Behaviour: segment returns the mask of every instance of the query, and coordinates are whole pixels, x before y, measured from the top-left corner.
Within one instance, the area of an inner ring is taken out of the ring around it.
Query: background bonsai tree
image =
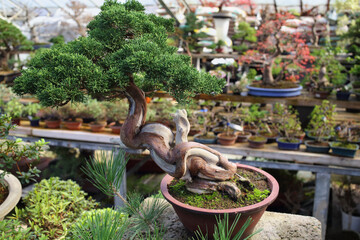
[[[32,50],[32,42],[27,40],[26,38],[18,28],[11,23],[4,20],[0,18],[0,70],[6,71],[10,70],[8,62],[14,55],[18,50]]]
[[[112,99],[125,95],[129,101],[129,111],[120,133],[121,141],[128,147],[134,149],[149,149],[153,160],[165,171],[174,177],[190,181],[194,192],[201,192],[200,187],[195,185],[201,174],[208,179],[223,181],[232,178],[236,171],[236,165],[230,162],[218,152],[202,144],[187,141],[187,135],[190,129],[185,110],[181,111],[174,117],[177,127],[176,137],[169,128],[159,123],[145,124],[147,106],[144,91],[164,90],[171,94],[179,102],[185,102],[197,93],[216,93],[222,90],[224,82],[204,72],[199,72],[191,66],[189,56],[180,55],[176,54],[177,49],[166,44],[168,33],[174,30],[173,21],[158,17],[152,14],[145,14],[143,5],[134,0],[130,0],[123,4],[109,0],[101,7],[101,11],[88,26],[88,36],[40,52],[30,61],[28,69],[24,70],[22,76],[16,79],[14,90],[19,94],[30,93],[36,95],[44,106],[60,106],[70,102],[81,102],[87,99],[85,93],[95,98]]]
[[[282,104],[278,103],[277,102],[274,106],[274,115],[276,115],[277,122],[275,123],[276,127],[278,130],[281,137],[283,137],[283,141],[291,143],[292,142],[297,142],[297,141],[294,136],[299,132],[301,132],[301,124],[299,119],[298,118],[298,113],[294,110],[292,106],[286,106]]]
[[[238,43],[236,46],[234,43],[233,49],[241,53],[247,50],[248,50],[249,46],[245,43],[254,43],[257,41],[256,32],[255,28],[251,27],[250,24],[244,21],[238,24],[237,32],[232,36],[232,38],[234,41],[238,41]]]
[[[310,115],[311,119],[307,128],[309,136],[314,137],[317,142],[323,141],[330,138],[330,137],[334,135],[335,131],[334,132],[335,120],[335,109],[336,105],[331,104],[328,100],[323,100],[321,105],[316,105]]]
[[[280,81],[286,79],[295,81],[299,79],[302,73],[306,70],[305,65],[313,59],[302,35],[286,28],[286,21],[295,17],[287,12],[275,14],[275,18],[270,19],[262,24],[257,32],[257,48],[254,50],[248,50],[239,60],[249,63],[253,61],[261,62],[263,75],[262,80],[262,85],[273,86]],[[273,69],[275,60],[279,58],[279,56],[286,53],[294,53],[286,58],[282,59],[279,64],[281,70],[275,79],[273,75]],[[290,67],[295,68],[300,72],[294,75],[294,74],[288,71]]]

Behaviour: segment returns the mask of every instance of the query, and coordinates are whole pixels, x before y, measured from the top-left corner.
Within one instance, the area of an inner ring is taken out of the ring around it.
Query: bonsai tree
[[[257,48],[254,50],[248,50],[240,59],[240,61],[247,62],[257,61],[261,63],[263,75],[262,80],[262,85],[269,86],[277,85],[282,80],[288,80],[297,81],[303,73],[307,71],[304,65],[313,60],[303,37],[300,33],[294,33],[290,30],[284,30],[287,19],[294,19],[293,15],[287,12],[283,13],[277,13],[273,19],[268,20],[262,24],[257,32]],[[285,53],[294,53],[286,58],[282,59],[279,64],[281,70],[275,79],[273,75],[273,69],[275,60]],[[294,74],[289,71],[289,67],[296,68],[300,73]]]
[[[297,112],[290,106],[286,107],[286,106],[282,104],[276,103],[274,106],[274,113],[276,116],[277,121],[276,123],[276,127],[278,130],[280,135],[283,139],[283,141],[291,143],[292,142],[298,142],[293,140],[297,134],[297,133],[301,132],[301,124],[299,118],[298,120]]]
[[[319,142],[326,140],[324,139],[328,139],[335,134],[334,133],[335,120],[334,118],[336,113],[335,110],[336,105],[332,105],[329,101],[325,100],[323,100],[321,105],[316,105],[310,115],[311,120],[310,121],[307,129],[308,131],[308,135],[315,138],[316,141]]]
[[[176,178],[182,178],[193,185],[191,189],[198,193],[202,187],[208,189],[204,184],[196,184],[201,176],[206,176],[206,180],[223,181],[233,178],[237,168],[235,164],[230,162],[218,152],[202,144],[187,141],[187,135],[190,128],[185,111],[179,111],[174,118],[177,128],[176,136],[166,127],[160,123],[145,124],[146,120],[147,105],[144,92],[151,92],[155,90],[165,90],[179,102],[185,102],[197,93],[204,93],[208,94],[220,92],[225,82],[203,72],[199,72],[191,66],[189,56],[180,55],[176,54],[177,49],[166,44],[167,33],[174,30],[173,21],[161,18],[151,14],[145,14],[143,5],[134,0],[130,0],[123,4],[109,0],[101,7],[101,12],[88,25],[88,36],[40,52],[30,61],[29,68],[23,71],[22,77],[16,79],[14,90],[19,94],[30,93],[36,95],[42,104],[46,106],[60,106],[70,102],[81,102],[85,100],[85,93],[93,97],[108,100],[122,96],[126,96],[129,101],[129,110],[128,115],[122,127],[120,137],[123,144],[132,149],[149,149],[153,160],[166,172]],[[240,191],[234,191],[236,196]]]
[[[246,42],[253,43],[254,43],[257,41],[256,32],[255,28],[251,27],[250,24],[244,21],[238,24],[237,32],[232,36],[232,38],[234,41],[238,41],[238,45],[235,46],[234,44],[233,49],[241,53],[245,51],[249,48]]]
[[[32,43],[26,39],[26,38],[18,28],[11,23],[6,21],[7,20],[0,19],[0,69],[4,71],[8,71],[10,70],[8,62],[14,55],[19,50],[32,50]]]

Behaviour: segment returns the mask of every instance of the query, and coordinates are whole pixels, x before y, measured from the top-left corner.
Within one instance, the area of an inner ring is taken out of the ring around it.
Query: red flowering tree
[[[313,58],[310,54],[309,49],[305,43],[305,39],[302,34],[289,27],[286,26],[286,21],[295,17],[288,12],[276,13],[275,17],[263,23],[257,32],[257,36],[258,40],[256,50],[249,50],[238,60],[241,62],[251,63],[252,62],[260,63],[261,65],[263,75],[262,80],[263,85],[274,86],[282,80],[291,80],[295,82],[303,75],[312,70],[306,67],[307,64],[312,62]],[[273,69],[275,60],[281,58],[281,61],[279,61],[278,66],[281,70],[275,79],[273,75]],[[296,72],[289,71],[289,66],[296,68]]]

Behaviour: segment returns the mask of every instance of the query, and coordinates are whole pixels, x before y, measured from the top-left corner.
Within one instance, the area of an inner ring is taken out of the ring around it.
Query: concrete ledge
[[[260,220],[255,229],[262,229],[261,232],[251,238],[251,240],[278,240],[282,239],[295,240],[304,240],[321,239],[321,225],[320,221],[313,217],[290,214],[271,212],[266,211]],[[164,203],[169,206],[159,219],[160,223],[164,225],[166,232],[164,239],[178,239],[176,240],[188,239],[192,236],[184,227],[178,218],[174,210],[168,202],[164,199]],[[152,198],[149,198],[145,200],[146,202]]]

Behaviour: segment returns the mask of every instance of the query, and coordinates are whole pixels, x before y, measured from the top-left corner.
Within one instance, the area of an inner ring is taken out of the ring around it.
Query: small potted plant
[[[359,148],[359,145],[351,142],[353,142],[359,140],[357,135],[354,136],[353,133],[351,123],[347,123],[342,126],[337,126],[336,131],[337,139],[342,141],[331,142],[330,144],[330,148],[331,148],[333,154],[341,156],[350,157],[354,157],[356,153],[356,152]]]
[[[219,144],[228,146],[230,145],[234,145],[238,137],[238,135],[234,132],[236,131],[231,131],[229,125],[231,122],[231,117],[233,116],[227,116],[227,123],[225,128],[225,132],[219,133],[217,136],[217,141]]]
[[[287,150],[298,150],[300,146],[302,140],[292,137],[291,133],[301,130],[301,125],[296,112],[293,110],[292,106],[290,106],[286,107],[285,105],[276,103],[274,107],[276,112],[277,113],[279,117],[277,122],[276,125],[280,135],[280,137],[276,140],[278,144],[278,148],[280,149]]]
[[[37,127],[39,126],[40,118],[38,113],[42,107],[40,104],[36,103],[28,103],[30,104],[26,105],[24,111],[28,118],[32,127]]]
[[[197,117],[197,121],[195,125],[199,126],[200,132],[199,134],[194,135],[194,141],[197,142],[205,144],[215,144],[217,140],[217,136],[212,132],[210,130],[215,126],[216,118],[215,114],[214,112],[210,112],[206,109],[202,109],[202,110],[194,112],[194,113]]]
[[[92,132],[100,132],[104,130],[107,124],[106,119],[106,109],[104,105],[99,101],[95,99],[87,99],[89,100],[85,103],[79,105],[79,116],[81,116],[84,122],[84,119],[91,121],[86,123],[90,123],[90,128]]]
[[[128,104],[123,100],[118,100],[120,101],[104,102],[104,105],[106,109],[106,114],[107,120],[109,124],[108,126],[111,128],[112,133],[116,134],[120,134],[122,125],[122,121],[126,118],[128,109]]]
[[[82,120],[79,116],[79,109],[74,105],[70,103],[67,104],[59,108],[58,110],[64,121],[65,125],[66,128],[70,130],[80,130],[80,129],[82,125]]]
[[[249,69],[249,71],[241,74],[237,74],[240,79],[234,83],[235,84],[230,85],[230,89],[233,93],[234,94],[243,96],[247,96],[248,92],[247,86],[251,83],[254,78],[256,74],[256,70],[254,69]]]
[[[48,107],[48,108],[41,109],[39,112],[40,119],[44,119],[45,121],[45,126],[50,129],[55,129],[60,128],[61,122],[61,116],[57,109]]]
[[[4,112],[10,116],[12,120],[11,120],[13,124],[20,126],[20,121],[22,116],[24,112],[24,105],[20,102],[18,98],[13,98],[9,102],[8,101],[4,107]]]
[[[239,125],[241,130],[237,132],[237,142],[247,142],[249,137],[252,136],[252,133],[248,131],[245,131],[245,121],[244,121],[246,114],[246,110],[244,108],[240,108],[239,111],[238,117],[237,119],[240,124]]]
[[[327,141],[332,137],[334,133],[335,119],[335,113],[336,115],[335,109],[336,105],[331,104],[328,100],[323,100],[321,105],[316,105],[310,116],[311,119],[307,128],[307,136],[313,140],[305,141],[306,149],[307,151],[321,153],[326,153],[329,151],[330,147]]]

